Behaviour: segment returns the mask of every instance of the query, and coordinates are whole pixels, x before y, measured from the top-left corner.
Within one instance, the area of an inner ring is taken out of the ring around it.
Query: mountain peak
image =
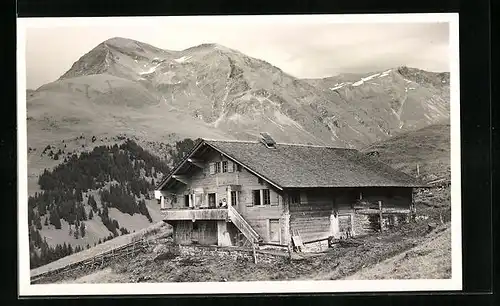
[[[217,43],[205,43],[183,50],[186,51],[205,50],[211,50],[209,51],[216,50],[228,52],[238,52],[238,51],[222,45]]]
[[[435,72],[431,72],[416,68],[413,68],[405,66],[401,66],[397,67],[396,71],[405,78],[406,78],[420,84],[431,84],[437,86],[449,85],[450,79],[450,72],[441,72],[439,73]]]
[[[137,43],[138,41],[133,40],[133,39],[121,37],[113,37],[108,39],[103,42],[105,44],[121,44],[126,43],[133,42]]]

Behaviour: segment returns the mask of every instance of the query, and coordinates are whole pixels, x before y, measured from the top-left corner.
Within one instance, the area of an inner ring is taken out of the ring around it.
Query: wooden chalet
[[[328,237],[341,238],[365,234],[395,225],[406,219],[413,206],[413,188],[425,186],[420,181],[354,149],[307,145],[276,143],[264,133],[261,141],[231,141],[203,140],[196,144],[190,153],[158,185],[154,195],[159,201],[164,220],[173,226],[173,238],[179,244],[196,244],[227,246],[244,246],[261,242],[290,245],[293,235],[298,235],[303,242],[318,241]]]

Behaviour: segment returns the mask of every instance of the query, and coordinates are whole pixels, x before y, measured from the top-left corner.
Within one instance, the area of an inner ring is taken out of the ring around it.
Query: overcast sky
[[[65,72],[84,54],[105,40],[117,36],[138,40],[164,49],[175,50],[182,50],[203,43],[217,43],[240,51],[250,56],[262,59],[299,78],[320,78],[348,72],[368,72],[405,65],[431,71],[449,71],[449,30],[448,23],[429,23],[383,24],[379,23],[355,24],[324,24],[274,23],[259,24],[245,23],[235,24],[190,22],[183,24],[135,25],[131,22],[127,25],[68,26],[56,27],[30,28],[26,29],[26,52],[27,88],[35,89],[44,84],[55,80]]]

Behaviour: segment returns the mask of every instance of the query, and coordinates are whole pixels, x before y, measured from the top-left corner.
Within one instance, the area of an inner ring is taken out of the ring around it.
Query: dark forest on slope
[[[168,155],[163,159],[151,154],[132,140],[128,139],[120,145],[95,147],[91,152],[84,152],[79,155],[74,154],[52,170],[45,169],[39,178],[38,182],[42,191],[28,198],[29,239],[30,247],[30,266],[34,268],[81,250],[79,246],[72,248],[70,244],[57,245],[53,247],[49,246],[40,233],[42,222],[46,226],[52,226],[56,229],[61,229],[61,219],[66,221],[70,226],[70,234],[76,238],[85,236],[85,221],[93,219],[95,214],[100,217],[103,223],[109,231],[109,235],[98,242],[103,242],[119,235],[129,233],[128,229],[122,226],[108,215],[109,208],[116,208],[122,213],[131,215],[142,214],[152,221],[145,200],[150,200],[156,183],[171,170],[169,166],[177,163],[189,152],[196,142],[191,139],[185,139],[169,146]],[[96,191],[100,199],[100,207],[92,194],[87,194],[91,191]]]

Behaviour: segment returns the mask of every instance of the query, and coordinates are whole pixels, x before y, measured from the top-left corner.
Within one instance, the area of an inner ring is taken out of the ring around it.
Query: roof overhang
[[[200,141],[199,143],[194,146],[194,147],[185,157],[169,174],[165,176],[155,189],[160,190],[165,186],[167,182],[169,182],[178,171],[188,160],[201,146],[201,145],[205,143],[205,141]]]
[[[329,185],[325,186],[285,186],[282,188],[287,189],[322,189],[341,188],[423,188],[428,187],[430,186],[418,185],[330,185],[332,186]]]
[[[224,152],[215,146],[212,145],[206,141],[202,140],[196,145],[194,147],[175,168],[157,185],[156,190],[162,190],[168,182],[169,182],[173,179],[179,179],[175,176],[181,168],[187,163],[192,162],[192,158],[194,154],[200,150],[204,145],[209,147],[218,152],[230,160],[240,165],[248,171],[269,183],[271,185],[280,190],[283,190],[283,187],[262,175],[248,166],[243,163],[239,161],[234,157]]]
[[[259,173],[243,163],[239,161],[235,158],[224,152],[215,146],[212,145],[208,143],[206,143],[208,146],[219,152],[232,161],[240,165],[253,174],[264,180],[276,188],[283,191],[283,187],[269,179]]]

